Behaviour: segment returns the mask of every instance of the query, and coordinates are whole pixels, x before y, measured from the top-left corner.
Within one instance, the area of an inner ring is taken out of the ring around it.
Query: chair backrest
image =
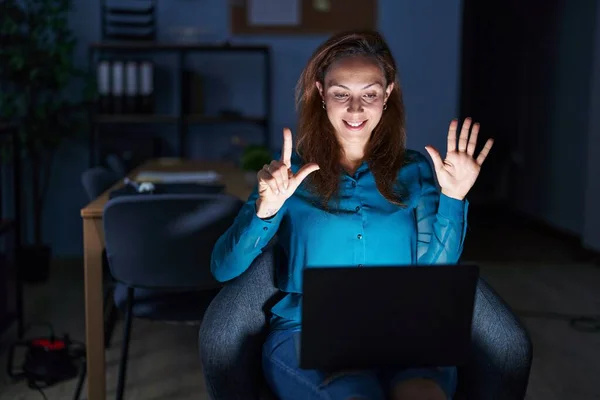
[[[101,166],[100,166],[90,168],[83,172],[81,178],[84,189],[90,201],[94,200],[111,187],[119,178],[113,172],[106,168]]]
[[[104,225],[106,248],[111,273],[116,280],[133,287],[192,290],[220,287],[210,272],[210,261],[213,247],[219,237],[231,226],[244,202],[227,194],[209,195],[192,194],[150,195],[122,196],[109,200],[104,209]]]
[[[127,168],[125,164],[122,159],[118,155],[114,154],[109,154],[106,158],[106,163],[111,170],[120,178],[124,178],[127,174]]]

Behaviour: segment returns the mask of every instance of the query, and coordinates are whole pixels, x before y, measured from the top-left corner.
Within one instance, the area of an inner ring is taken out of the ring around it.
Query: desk
[[[103,226],[103,213],[104,207],[108,200],[109,192],[123,185],[121,181],[116,184],[81,210],[81,216],[83,220],[85,306],[86,332],[87,362],[88,383],[87,388],[88,400],[106,399],[104,328],[102,254],[105,244]],[[246,200],[253,189],[246,183],[244,172],[230,163],[197,161],[174,159],[154,159],[143,164],[129,174],[129,179],[134,179],[141,171],[159,171],[166,172],[185,171],[183,172],[212,170],[220,174],[227,193]]]

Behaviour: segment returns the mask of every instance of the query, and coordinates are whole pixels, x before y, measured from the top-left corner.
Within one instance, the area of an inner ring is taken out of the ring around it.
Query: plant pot
[[[47,281],[49,276],[51,260],[51,248],[46,245],[32,245],[30,246],[23,246],[20,250],[18,256],[18,261],[22,280],[26,283],[42,283]]]
[[[11,277],[11,266],[9,265],[8,258],[4,253],[0,253],[0,335],[3,333],[5,328],[12,322],[10,317],[13,310],[10,304],[12,299],[10,294],[13,291],[14,281]]]

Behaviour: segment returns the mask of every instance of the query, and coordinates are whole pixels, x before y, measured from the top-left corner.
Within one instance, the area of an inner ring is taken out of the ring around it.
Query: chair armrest
[[[276,301],[279,293],[274,284],[275,251],[272,246],[258,256],[248,270],[238,277],[225,285],[214,299],[206,311],[199,333],[199,350],[208,392],[212,400],[258,399],[263,381],[262,374],[261,358],[262,347],[268,331],[267,313]]]
[[[487,283],[480,278],[476,294],[472,331],[473,344],[470,365],[459,371],[459,392],[469,399],[488,400],[511,400],[524,399],[528,383],[532,358],[532,345],[529,335],[517,317],[509,307]]]

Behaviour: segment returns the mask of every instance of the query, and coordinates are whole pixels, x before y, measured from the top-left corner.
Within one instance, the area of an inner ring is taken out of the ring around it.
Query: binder
[[[139,101],[139,90],[138,67],[138,63],[135,61],[128,61],[125,66],[126,73],[125,108],[125,112],[129,114],[136,114],[140,112]]]
[[[153,62],[149,61],[142,61],[139,66],[140,90],[140,111],[145,114],[150,114],[154,112],[154,77],[155,71]]]
[[[114,114],[123,114],[125,110],[124,103],[125,77],[125,67],[123,61],[116,60],[112,62],[112,84],[111,86],[112,110]]]
[[[97,112],[101,114],[107,114],[111,113],[111,100],[110,96],[111,90],[111,66],[109,60],[100,60],[97,65],[97,95],[98,95],[96,104],[97,108]]]

